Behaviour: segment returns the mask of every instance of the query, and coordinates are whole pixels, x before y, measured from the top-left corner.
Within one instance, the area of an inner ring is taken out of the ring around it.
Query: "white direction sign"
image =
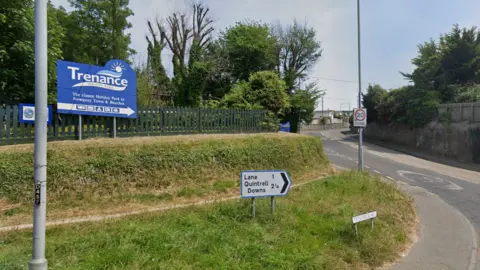
[[[287,172],[282,170],[277,171],[243,171],[241,174],[241,185],[240,189],[242,198],[253,198],[257,197],[278,196],[286,196],[292,184],[291,180]]]
[[[377,216],[377,212],[375,210],[374,212],[370,212],[362,215],[356,216],[355,215],[352,219],[353,224],[360,223],[358,222],[364,221],[366,220],[375,218]]]
[[[354,111],[353,117],[354,127],[366,127],[367,125],[367,110],[364,108],[355,108]]]

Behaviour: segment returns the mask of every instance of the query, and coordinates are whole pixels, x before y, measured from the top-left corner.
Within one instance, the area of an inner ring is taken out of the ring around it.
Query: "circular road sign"
[[[356,121],[364,121],[366,116],[366,114],[364,110],[360,108],[355,112],[355,117]]]

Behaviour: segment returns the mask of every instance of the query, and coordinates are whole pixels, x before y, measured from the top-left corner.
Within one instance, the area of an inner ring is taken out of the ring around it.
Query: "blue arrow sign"
[[[292,184],[292,182],[287,172],[283,170],[274,170],[270,171],[243,171],[241,174],[241,183],[240,190],[242,198],[253,198],[257,197],[278,196],[283,196],[287,195],[290,188]]]
[[[70,114],[93,115],[115,117],[136,118],[137,114],[136,85],[136,75],[134,70],[125,62],[121,60],[111,60],[103,67],[59,60],[57,62],[57,109],[59,113]]]

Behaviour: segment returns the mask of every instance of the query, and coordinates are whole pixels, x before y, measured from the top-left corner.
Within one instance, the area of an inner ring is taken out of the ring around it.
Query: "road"
[[[425,160],[367,143],[364,148],[364,169],[395,181],[408,184],[404,186],[406,191],[415,199],[420,220],[419,234],[420,238],[408,255],[392,268],[396,270],[427,269],[480,269],[480,264],[477,260],[480,256],[477,249],[480,229],[480,172],[457,168]],[[303,132],[308,135],[322,137],[324,151],[333,165],[343,169],[358,169],[358,146],[357,135],[343,135],[340,130],[330,130],[328,131],[315,131]],[[420,190],[427,190],[431,195]],[[434,195],[442,200],[435,199]]]
[[[392,179],[405,182],[413,186],[419,186],[440,197],[446,202],[464,214],[474,226],[477,232],[480,232],[480,173],[470,171],[462,170],[444,165],[431,162],[425,162],[417,158],[403,154],[387,149],[366,144],[366,148],[364,152],[364,161],[365,169]],[[358,158],[358,150],[356,137],[343,135],[339,130],[332,131],[310,132],[308,134],[321,137],[323,141],[324,150],[331,162],[335,165],[350,169],[354,169],[358,168],[357,162]]]

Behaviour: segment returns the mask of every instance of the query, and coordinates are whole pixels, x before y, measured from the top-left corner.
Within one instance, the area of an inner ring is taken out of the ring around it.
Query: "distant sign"
[[[354,127],[366,127],[367,125],[367,110],[364,108],[355,108],[354,111],[353,117]]]
[[[287,195],[292,183],[290,178],[287,172],[282,170],[277,170],[275,171],[243,171],[241,174],[241,185],[240,189],[242,198],[253,198],[257,197],[278,196],[283,196]]]
[[[35,105],[33,104],[26,104],[22,103],[20,104],[19,105],[19,122],[22,123],[27,123],[25,124],[34,123],[35,121]],[[52,116],[52,107],[50,104],[48,107],[48,117],[47,124],[49,125],[51,124]]]
[[[280,123],[280,131],[283,132],[290,132],[290,122],[286,122],[284,123]]]
[[[353,224],[354,224],[367,220],[375,218],[377,216],[377,212],[375,210],[374,212],[370,212],[362,215],[356,216],[352,218]]]
[[[134,71],[126,62],[119,60],[111,60],[103,67],[57,60],[57,107],[59,113],[117,117],[136,118],[137,114],[136,83],[136,75]]]

